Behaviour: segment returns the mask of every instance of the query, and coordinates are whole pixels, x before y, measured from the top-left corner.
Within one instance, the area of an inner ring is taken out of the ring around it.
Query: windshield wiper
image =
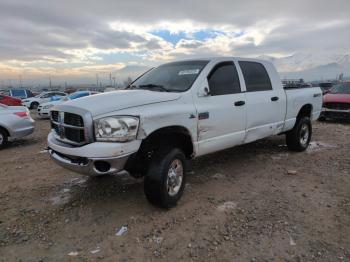
[[[163,87],[165,86],[154,84],[142,84],[144,85],[140,85],[137,87],[144,88],[151,88],[149,89],[157,88],[161,89],[163,91],[168,92],[170,91],[165,88]]]

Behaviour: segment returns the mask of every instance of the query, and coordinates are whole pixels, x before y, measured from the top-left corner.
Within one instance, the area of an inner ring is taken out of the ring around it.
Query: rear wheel
[[[8,137],[7,133],[4,129],[0,128],[0,149],[4,148],[7,145],[8,141]]]
[[[32,102],[30,105],[30,109],[37,109],[39,105],[39,103],[37,102]]]
[[[306,150],[309,145],[311,139],[312,133],[312,127],[311,122],[309,117],[303,117],[299,119],[298,119],[296,124],[294,128],[289,132],[286,135],[286,141],[287,145],[290,150],[300,152]]]
[[[144,189],[147,199],[153,204],[166,208],[170,208],[175,206],[182,195],[184,189],[187,169],[187,160],[182,150],[175,148],[165,148],[157,151],[152,159],[144,181]]]

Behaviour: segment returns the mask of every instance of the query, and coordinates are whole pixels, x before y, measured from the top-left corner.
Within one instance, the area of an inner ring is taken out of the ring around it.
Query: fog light
[[[100,172],[103,173],[105,173],[109,171],[111,167],[111,166],[108,162],[104,161],[97,161],[95,162],[94,163],[95,169]]]

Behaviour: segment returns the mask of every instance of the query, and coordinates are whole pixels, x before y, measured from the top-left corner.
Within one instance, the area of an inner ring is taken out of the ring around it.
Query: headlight
[[[53,104],[51,104],[43,106],[43,109],[48,109],[54,106]]]
[[[135,117],[125,116],[111,116],[103,118],[94,120],[95,137],[97,141],[113,141],[124,142],[129,141],[135,139],[137,134],[139,123],[139,119]]]

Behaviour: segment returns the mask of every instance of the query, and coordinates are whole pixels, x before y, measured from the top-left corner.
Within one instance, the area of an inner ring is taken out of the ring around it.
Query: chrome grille
[[[83,117],[77,114],[67,112],[55,111],[51,111],[51,128],[55,131],[57,139],[70,144],[77,145],[81,145],[86,143],[86,141]]]

